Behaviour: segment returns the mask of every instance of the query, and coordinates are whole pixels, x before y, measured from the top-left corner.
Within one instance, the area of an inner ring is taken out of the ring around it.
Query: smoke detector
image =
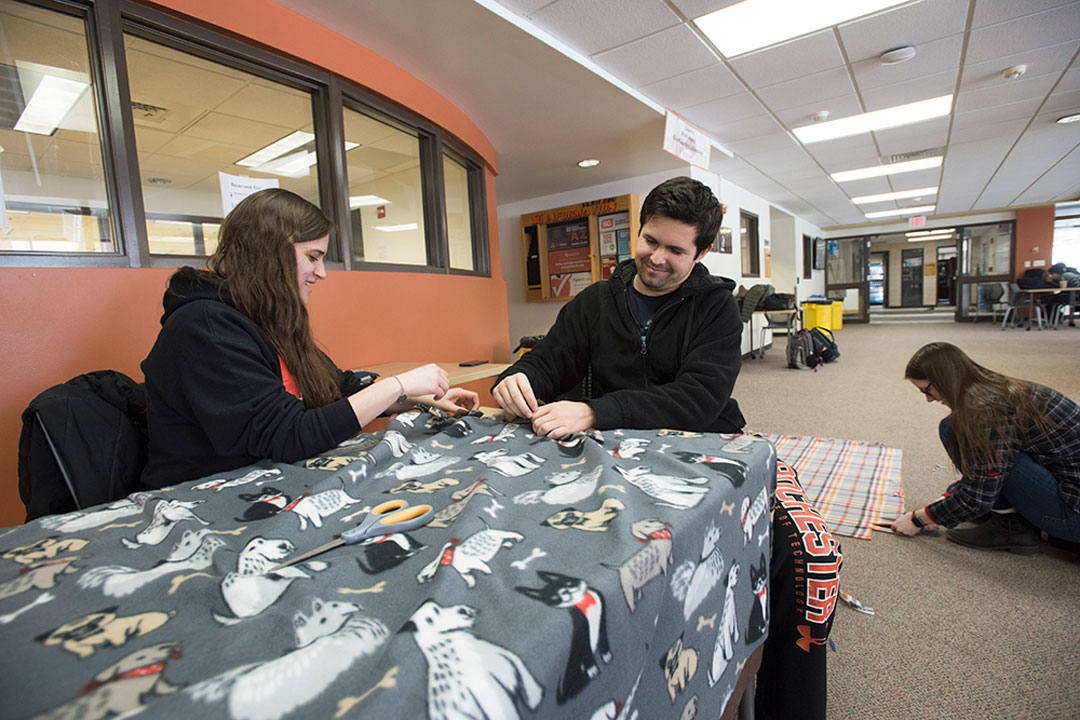
[[[823,110],[817,112],[813,114],[811,119],[815,122],[822,122],[828,119],[830,114],[828,110]]]
[[[883,53],[878,57],[882,65],[890,65],[902,63],[913,58],[916,54],[916,49],[912,46],[904,46],[892,49]]]
[[[1002,73],[1003,78],[1010,80],[1020,78],[1027,70],[1027,65],[1017,65],[1005,69]]]

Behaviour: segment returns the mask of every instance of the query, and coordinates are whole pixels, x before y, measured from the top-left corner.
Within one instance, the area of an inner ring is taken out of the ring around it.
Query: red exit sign
[[[925,216],[915,216],[909,218],[909,227],[921,227],[925,225],[926,220]]]

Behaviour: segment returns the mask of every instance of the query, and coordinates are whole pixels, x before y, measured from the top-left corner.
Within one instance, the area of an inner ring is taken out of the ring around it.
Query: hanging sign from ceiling
[[[708,170],[711,150],[711,140],[709,136],[692,126],[670,111],[667,111],[666,118],[663,150],[672,154],[697,167]]]

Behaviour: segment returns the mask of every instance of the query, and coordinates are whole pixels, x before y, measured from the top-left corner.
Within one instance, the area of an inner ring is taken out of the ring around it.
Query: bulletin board
[[[619,262],[632,257],[634,240],[639,232],[639,206],[637,195],[627,194],[522,215],[522,235],[527,301],[565,300],[574,296],[590,284],[609,277]]]

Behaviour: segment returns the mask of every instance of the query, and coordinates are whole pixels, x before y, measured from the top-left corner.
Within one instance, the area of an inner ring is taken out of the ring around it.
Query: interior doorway
[[[923,278],[923,248],[914,248],[902,250],[901,285],[901,307],[918,307],[924,305]]]
[[[936,305],[954,306],[956,302],[958,266],[958,250],[956,246],[943,246],[937,248],[937,282]]]

